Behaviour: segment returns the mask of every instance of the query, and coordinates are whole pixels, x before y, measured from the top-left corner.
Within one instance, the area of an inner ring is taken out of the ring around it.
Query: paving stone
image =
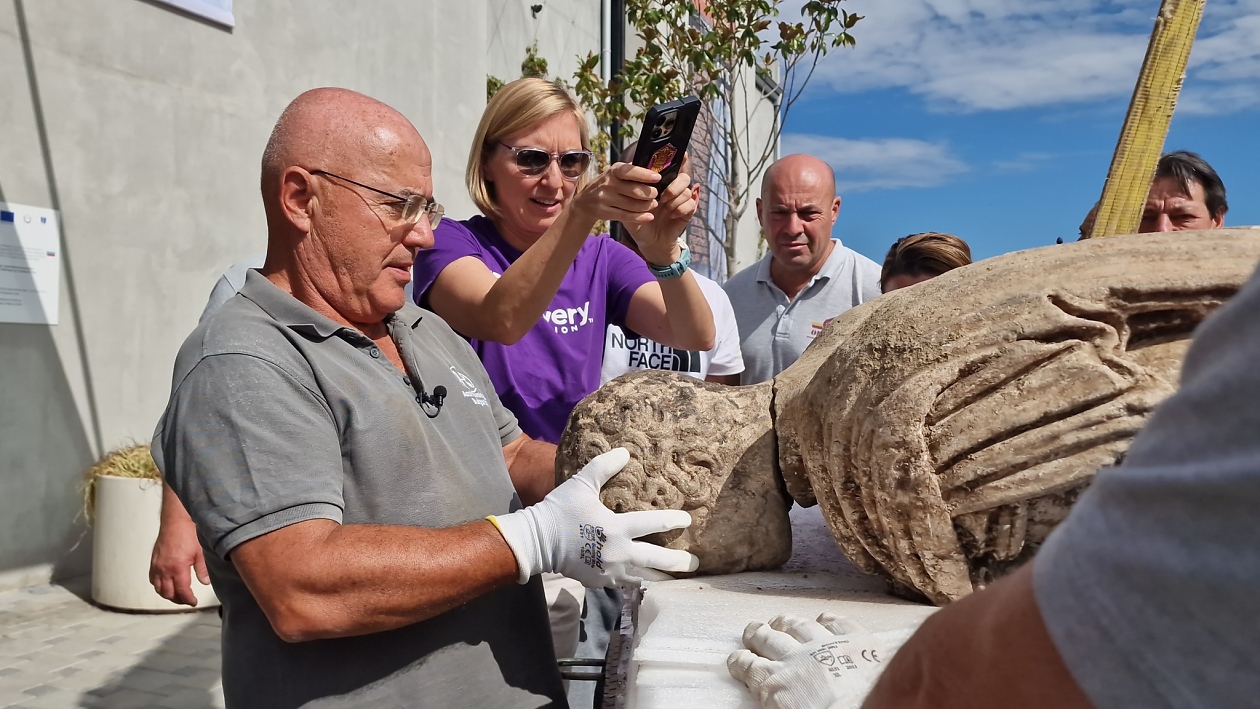
[[[170,709],[201,709],[208,706],[215,706],[217,701],[220,706],[222,702],[221,692],[216,699],[215,694],[207,690],[187,688],[166,697],[157,704],[158,707]]]
[[[172,684],[175,678],[186,679],[168,673],[155,670],[147,667],[131,669],[122,679],[123,686],[146,691],[157,691]]]
[[[30,709],[67,709],[70,707],[80,707],[81,703],[77,695],[69,692],[60,692],[24,701],[22,705]]]
[[[27,688],[23,693],[37,697],[59,691],[57,688],[45,684]]]
[[[99,706],[103,709],[140,709],[154,706],[164,698],[151,693],[128,688],[124,688],[100,699]]]
[[[89,659],[97,657],[106,654],[104,650],[96,649],[94,648],[79,654],[77,657],[84,659]]]
[[[200,669],[190,675],[174,678],[174,683],[184,687],[194,688],[215,685],[221,685],[221,679],[219,669],[216,665],[213,669],[205,668]]]
[[[215,612],[160,615],[124,614],[95,607],[70,590],[56,585],[0,593],[0,707],[35,709],[126,709],[156,707],[163,709],[218,709],[224,706],[219,669],[220,620]]]

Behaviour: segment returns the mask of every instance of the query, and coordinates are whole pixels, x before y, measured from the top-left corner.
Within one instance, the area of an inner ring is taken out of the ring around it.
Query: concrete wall
[[[0,325],[0,585],[85,573],[90,540],[69,551],[82,534],[80,473],[101,451],[133,439],[147,442],[167,399],[173,354],[194,324],[215,279],[228,264],[265,247],[264,219],[257,186],[259,157],[272,125],[285,104],[304,89],[331,84],[359,90],[393,105],[411,118],[434,149],[436,194],[455,216],[472,212],[462,181],[466,149],[485,102],[487,0],[378,0],[370,4],[329,0],[235,0],[236,27],[229,31],[140,0],[0,0],[0,200],[60,209],[64,232],[60,325]]]
[[[527,47],[537,42],[540,57],[547,60],[550,74],[571,84],[580,58],[600,53],[601,0],[489,0],[486,20],[487,34],[487,61],[489,73],[506,81],[518,78]],[[533,13],[532,6],[541,6],[541,11]]]

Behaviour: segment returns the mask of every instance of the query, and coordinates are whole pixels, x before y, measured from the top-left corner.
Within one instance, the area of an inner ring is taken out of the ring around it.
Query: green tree
[[[625,0],[627,21],[643,46],[624,64],[621,73],[605,83],[599,76],[599,56],[591,53],[581,62],[573,85],[581,101],[593,114],[599,129],[595,143],[601,151],[610,145],[612,125],[619,123],[622,138],[630,137],[650,106],[696,94],[704,103],[697,131],[706,130],[708,136],[697,136],[711,151],[706,162],[710,173],[708,200],[717,200],[722,208],[715,219],[710,213],[697,215],[706,233],[724,245],[728,275],[734,275],[737,225],[756,196],[750,192],[775,156],[786,116],[809,82],[819,61],[832,49],[856,44],[850,31],[862,17],[839,8],[843,0],[808,0],[791,18],[783,14],[780,0]]]
[[[536,41],[526,48],[525,57],[522,61],[520,78],[527,78],[534,77],[548,79],[548,61],[539,55]],[[505,84],[504,80],[492,75],[487,75],[487,101],[495,95]]]

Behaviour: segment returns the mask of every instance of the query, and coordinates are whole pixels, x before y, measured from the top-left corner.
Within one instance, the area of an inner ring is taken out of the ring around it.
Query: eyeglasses
[[[516,165],[524,175],[535,176],[544,172],[553,160],[557,162],[563,177],[570,180],[578,179],[589,167],[592,157],[592,152],[584,150],[578,150],[559,153],[549,153],[539,148],[529,147],[515,147],[500,143],[503,147],[507,148],[513,152]]]
[[[309,174],[335,178],[396,200],[396,205],[401,205],[401,218],[404,223],[413,226],[418,223],[423,215],[427,215],[427,219],[431,228],[436,229],[444,214],[444,207],[433,199],[417,194],[402,196],[381,190],[333,173],[322,170],[311,170]]]

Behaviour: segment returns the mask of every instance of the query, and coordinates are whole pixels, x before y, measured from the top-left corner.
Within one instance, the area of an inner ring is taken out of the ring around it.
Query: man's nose
[[[787,233],[794,235],[798,235],[805,232],[804,226],[805,222],[797,213],[794,212],[789,214],[787,224]]]
[[[1168,232],[1176,230],[1169,216],[1164,213],[1160,213],[1157,218],[1156,227],[1155,232]]]
[[[427,215],[422,215],[421,219],[412,227],[404,237],[403,241],[403,245],[409,248],[420,249],[431,249],[435,242],[433,230]]]

